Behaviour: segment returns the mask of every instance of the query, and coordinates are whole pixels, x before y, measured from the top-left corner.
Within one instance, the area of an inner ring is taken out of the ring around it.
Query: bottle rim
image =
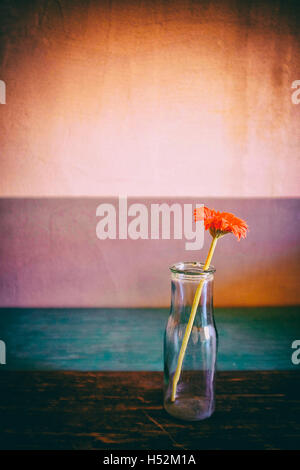
[[[182,262],[178,262],[169,267],[170,271],[174,274],[181,274],[187,276],[196,276],[211,275],[215,273],[216,269],[211,265],[205,270],[203,269],[205,264],[197,261],[186,261]]]

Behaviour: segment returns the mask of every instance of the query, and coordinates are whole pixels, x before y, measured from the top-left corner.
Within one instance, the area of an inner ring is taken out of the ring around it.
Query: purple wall
[[[199,252],[185,250],[185,240],[99,240],[96,236],[96,226],[99,219],[96,215],[96,207],[103,202],[119,203],[116,199],[92,198],[16,198],[4,199],[0,200],[0,306],[81,307],[127,307],[168,306],[170,298],[169,276],[168,265],[181,260],[205,260],[211,236],[205,232],[205,247]],[[198,202],[213,208],[234,212],[249,223],[250,229],[248,238],[238,243],[231,234],[220,240],[213,261],[217,269],[215,287],[215,305],[223,306],[248,305],[287,305],[296,304],[300,302],[299,283],[299,199],[216,199],[200,198]],[[196,201],[187,199],[132,200],[127,203],[138,202],[145,204],[168,202],[191,203]]]

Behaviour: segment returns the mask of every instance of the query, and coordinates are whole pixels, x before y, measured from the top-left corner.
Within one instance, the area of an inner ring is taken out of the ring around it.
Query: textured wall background
[[[34,199],[0,199],[0,258],[1,262],[0,281],[0,306],[55,307],[153,307],[170,306],[170,273],[168,267],[175,262],[186,260],[204,260],[207,254],[211,238],[209,234],[205,232],[205,245],[201,251],[185,251],[185,240],[150,240],[99,240],[96,236],[96,226],[100,218],[96,216],[96,208],[100,203],[109,202],[118,207],[118,201],[113,199],[85,198],[46,198]],[[217,207],[223,210],[231,210],[242,215],[248,221],[251,230],[247,239],[239,242],[232,235],[228,235],[219,242],[213,262],[217,269],[215,287],[215,306],[293,305],[300,303],[299,282],[299,240],[300,222],[299,201],[291,199],[207,199],[203,201],[210,207]],[[129,200],[128,205],[134,202],[142,202],[148,206],[152,203],[163,202],[192,203],[194,200],[180,200]]]
[[[263,197],[298,196],[299,108],[291,102],[291,83],[299,77],[300,61],[300,2],[287,0],[260,1],[214,0],[121,0],[46,0],[4,1],[0,4],[1,26],[1,61],[0,78],[7,83],[7,104],[0,107],[1,143],[0,170],[1,174],[0,191],[1,196],[88,195],[103,196],[124,193],[134,196],[190,196]]]
[[[0,77],[7,85],[6,105],[0,105],[0,306],[163,306],[169,304],[169,264],[184,258],[196,258],[194,253],[184,251],[184,241],[98,241],[95,234],[97,205],[107,197],[126,194],[148,204],[156,197],[180,201],[184,195],[219,209],[234,211],[249,222],[251,230],[248,240],[237,245],[233,238],[225,238],[214,259],[217,268],[216,305],[285,305],[299,302],[299,155],[300,143],[299,120],[300,106],[292,103],[292,82],[300,78],[300,2],[288,0],[261,1],[207,0],[103,0],[14,0],[0,2]],[[197,258],[205,259],[206,245]]]

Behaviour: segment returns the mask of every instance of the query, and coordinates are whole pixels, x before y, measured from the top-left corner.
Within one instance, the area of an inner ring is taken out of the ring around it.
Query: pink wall
[[[213,197],[299,197],[298,171],[300,106],[291,103],[292,82],[300,77],[299,2],[278,1],[195,1],[191,0],[115,1],[29,1],[23,2],[6,2],[1,4],[2,40],[0,78],[7,84],[7,104],[0,107],[1,145],[0,168],[0,195],[5,196],[54,196],[83,195],[104,196],[124,193],[134,196],[197,196],[201,194]]]

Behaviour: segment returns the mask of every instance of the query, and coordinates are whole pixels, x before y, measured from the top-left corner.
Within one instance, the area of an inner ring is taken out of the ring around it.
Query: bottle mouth
[[[172,273],[174,274],[186,276],[195,276],[199,277],[202,276],[212,275],[215,273],[216,269],[211,264],[205,271],[204,268],[204,263],[186,261],[188,262],[179,262],[174,264],[169,268]]]

